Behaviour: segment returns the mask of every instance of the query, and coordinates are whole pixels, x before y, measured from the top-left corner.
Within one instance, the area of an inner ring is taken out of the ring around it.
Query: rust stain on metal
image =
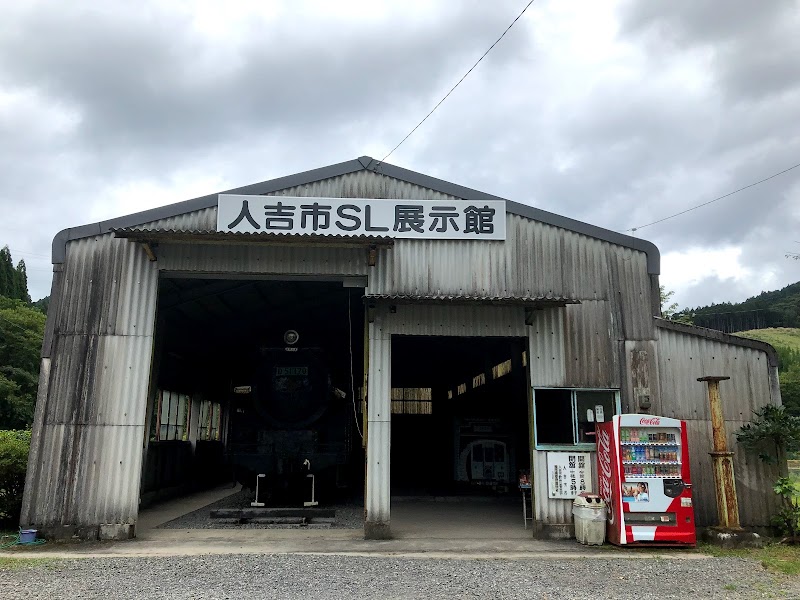
[[[733,461],[734,452],[711,452],[717,493],[716,497],[718,514],[721,526],[728,528],[740,528],[738,500],[735,484]]]
[[[719,389],[719,382],[731,378],[726,376],[707,376],[698,378],[698,381],[707,383],[712,426],[713,442],[713,450],[710,454],[712,458],[716,495],[717,509],[720,526],[728,528],[740,528],[739,510],[735,484],[733,460],[734,452],[728,452],[723,409]]]

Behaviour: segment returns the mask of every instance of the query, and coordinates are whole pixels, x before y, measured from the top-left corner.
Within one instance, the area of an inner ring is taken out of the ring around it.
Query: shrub
[[[0,430],[0,524],[15,526],[19,523],[26,472],[32,432],[19,430]]]

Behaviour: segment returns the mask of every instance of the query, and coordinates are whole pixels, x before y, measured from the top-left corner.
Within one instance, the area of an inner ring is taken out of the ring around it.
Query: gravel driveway
[[[16,599],[41,598],[190,599],[292,599],[421,598],[520,598],[581,599],[614,598],[641,600],[713,598],[800,598],[800,580],[768,573],[755,561],[735,558],[683,559],[570,559],[492,560],[432,559],[323,555],[224,555],[220,556],[78,559],[0,571],[0,598]]]

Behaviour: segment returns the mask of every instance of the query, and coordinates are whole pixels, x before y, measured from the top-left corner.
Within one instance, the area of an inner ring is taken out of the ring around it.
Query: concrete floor
[[[391,514],[391,527],[395,539],[418,540],[532,540],[532,532],[530,522],[527,530],[524,526],[521,498],[518,502],[512,497],[495,498],[489,497],[400,497],[392,499]],[[242,486],[226,486],[197,493],[161,503],[140,512],[136,529],[138,538],[151,537],[158,526],[239,492]],[[363,533],[361,529],[348,531],[360,537]],[[289,530],[289,534],[298,535],[298,530]],[[229,534],[236,535],[236,531],[228,530]],[[277,531],[265,529],[261,533]]]
[[[164,523],[209,505],[224,498],[237,493],[242,489],[241,485],[226,485],[159,503],[140,511],[136,528],[138,534],[153,529]]]
[[[550,541],[532,539],[532,530],[523,528],[522,505],[511,498],[493,502],[478,498],[462,499],[433,498],[395,499],[392,504],[392,529],[396,539],[377,541],[363,540],[363,529],[157,529],[158,525],[200,508],[239,491],[238,487],[227,486],[170,501],[142,511],[137,526],[137,539],[119,542],[51,543],[33,548],[15,547],[11,553],[16,556],[84,557],[133,556],[180,556],[217,554],[323,554],[467,559],[472,558],[499,559],[572,558],[593,556],[635,558],[703,558],[701,554],[689,551],[617,549],[609,546],[597,547],[582,546],[574,540]]]
[[[512,498],[459,498],[452,498],[403,500],[399,499],[393,500],[391,508],[391,528],[396,539],[439,540],[533,540],[531,524],[525,530],[521,499],[517,501]]]

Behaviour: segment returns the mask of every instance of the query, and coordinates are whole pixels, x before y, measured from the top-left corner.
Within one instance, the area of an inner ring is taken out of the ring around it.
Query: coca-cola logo
[[[644,417],[640,419],[640,425],[647,425],[656,426],[660,425],[660,418],[656,417]]]
[[[599,479],[600,487],[600,495],[606,503],[606,507],[608,515],[608,521],[613,525],[615,518],[612,499],[612,483],[611,442],[609,433],[604,430],[599,430],[597,444],[598,450]]]

